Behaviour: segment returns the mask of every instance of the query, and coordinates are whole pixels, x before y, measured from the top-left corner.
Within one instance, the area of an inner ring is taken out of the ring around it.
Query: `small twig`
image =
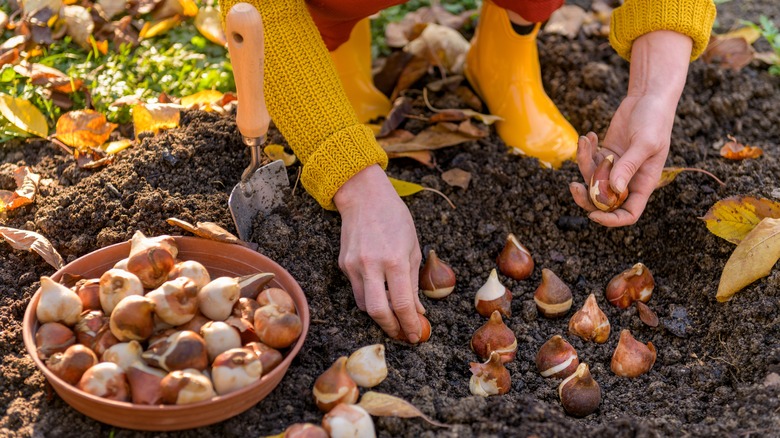
[[[443,193],[438,190],[431,188],[427,187],[423,187],[423,190],[433,192],[439,195],[445,199],[451,207],[452,209],[456,209],[456,207],[454,203]]]
[[[57,146],[69,155],[73,155],[74,154],[74,150],[55,137],[51,136],[46,139]]]
[[[706,170],[697,168],[681,168],[678,170],[685,171],[697,172],[705,174],[709,176],[719,183],[721,186],[725,186],[727,184],[721,180],[713,174],[710,172]]]
[[[299,166],[297,175],[292,192],[292,195],[290,196],[294,197],[298,184],[299,181],[301,177],[302,170],[302,166]]]

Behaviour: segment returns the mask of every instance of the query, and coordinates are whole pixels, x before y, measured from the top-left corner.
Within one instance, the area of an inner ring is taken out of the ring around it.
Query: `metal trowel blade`
[[[275,208],[283,204],[284,200],[284,189],[289,187],[289,181],[284,163],[280,160],[276,160],[257,169],[246,182],[239,182],[232,190],[229,199],[229,208],[240,239],[246,241],[250,238],[252,231],[252,222],[257,215],[266,215]]]

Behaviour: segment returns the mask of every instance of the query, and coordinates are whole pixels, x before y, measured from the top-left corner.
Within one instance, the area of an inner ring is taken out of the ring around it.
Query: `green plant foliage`
[[[775,63],[769,67],[770,74],[776,75],[780,76],[780,31],[775,23],[770,20],[767,16],[761,15],[759,19],[759,24],[754,23],[747,21],[743,21],[744,24],[760,32],[762,36],[767,40],[775,54]]]

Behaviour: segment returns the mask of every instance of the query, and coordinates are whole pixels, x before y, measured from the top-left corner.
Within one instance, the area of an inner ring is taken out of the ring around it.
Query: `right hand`
[[[392,186],[383,170],[377,165],[372,165],[353,176],[339,190],[333,198],[342,218],[341,247],[338,264],[350,280],[358,308],[367,312],[390,337],[398,338],[402,331],[411,343],[418,343],[421,333],[421,326],[418,314],[426,313],[418,297],[418,286],[421,252],[411,214]]]

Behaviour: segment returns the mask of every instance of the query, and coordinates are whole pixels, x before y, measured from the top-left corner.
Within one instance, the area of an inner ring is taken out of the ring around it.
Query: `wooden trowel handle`
[[[267,133],[270,119],[265,102],[263,86],[264,64],[264,33],[261,15],[255,7],[247,3],[237,3],[231,8],[226,17],[226,35],[229,52],[231,59],[238,96],[237,119],[238,128],[245,140],[261,138]]]

